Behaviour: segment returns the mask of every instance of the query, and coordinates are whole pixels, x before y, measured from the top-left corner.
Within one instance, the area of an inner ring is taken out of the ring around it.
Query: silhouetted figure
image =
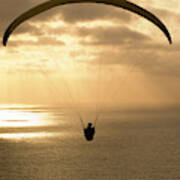
[[[84,128],[84,134],[87,141],[89,141],[93,140],[93,139],[95,132],[95,127],[92,127],[92,123],[88,123],[88,124],[87,128]]]

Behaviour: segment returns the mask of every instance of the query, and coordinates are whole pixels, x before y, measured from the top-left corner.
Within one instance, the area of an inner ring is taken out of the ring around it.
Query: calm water
[[[71,115],[61,109],[45,108],[41,107],[28,107],[24,108],[21,107],[17,108],[0,108],[0,180],[26,180],[30,179],[35,180],[93,180],[91,179],[100,180],[173,180],[180,179],[180,114],[178,110],[150,111],[112,112],[108,112],[104,113],[97,125],[97,132],[94,142],[86,142],[84,138],[80,123],[71,113]]]

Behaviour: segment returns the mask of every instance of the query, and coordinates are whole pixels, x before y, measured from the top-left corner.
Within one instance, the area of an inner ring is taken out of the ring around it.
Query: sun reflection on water
[[[29,112],[24,111],[20,110],[0,110],[0,126],[3,127],[23,127],[38,126],[45,125],[43,121],[43,117],[40,116],[40,114]]]
[[[34,110],[32,107],[21,106],[13,107],[14,108],[5,106],[1,106],[0,109],[0,139],[27,139],[31,138],[32,139],[48,137],[54,136],[55,134],[56,133],[45,131],[47,132],[42,132],[42,128],[54,125],[58,125],[51,119],[53,119],[52,114],[48,111],[38,111],[37,112],[38,108]],[[29,127],[31,131],[32,132],[26,131],[26,127],[28,131]],[[33,132],[34,127],[36,128],[35,132]]]
[[[18,139],[33,138],[37,138],[50,137],[54,135],[51,133],[40,132],[36,133],[38,132],[34,132],[32,133],[3,133],[1,134],[0,132],[0,139]]]

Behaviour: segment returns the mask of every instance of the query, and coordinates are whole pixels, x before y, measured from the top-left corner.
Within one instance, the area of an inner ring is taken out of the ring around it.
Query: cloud
[[[32,60],[23,59],[25,60],[20,62],[15,60],[14,65],[9,66],[6,62],[7,61],[4,61],[0,63],[0,68],[1,66],[0,72],[5,72],[9,74],[24,73],[39,73],[43,75],[45,75],[51,73],[55,73],[56,69],[50,66],[49,64],[49,60],[47,59],[41,59],[37,62]]]
[[[138,71],[143,73],[148,74],[155,76],[159,76],[163,77],[164,76],[168,77],[180,78],[180,70],[179,72],[180,67],[179,56],[180,58],[180,54],[178,51],[176,54],[169,52],[171,53],[162,53],[157,50],[150,50],[146,51],[142,50],[131,50],[121,49],[118,53],[117,49],[116,51],[111,50],[107,50],[98,54],[96,58],[92,61],[88,61],[88,63],[92,64],[96,63],[95,64],[99,63],[100,59],[102,60],[102,65],[105,66],[122,66],[127,67],[130,73],[134,72],[138,72]]]
[[[81,46],[88,47],[97,48],[97,53],[92,62],[94,63],[101,58],[104,62],[104,65],[116,65],[120,64],[126,66],[130,65],[135,61],[139,61],[143,62],[143,66],[141,63],[133,65],[147,73],[156,74],[170,75],[179,77],[179,70],[180,66],[178,61],[180,48],[179,44],[173,44],[171,47],[165,44],[161,44],[154,41],[148,36],[142,32],[130,29],[125,25],[136,22],[137,16],[122,9],[113,7],[112,6],[92,4],[88,4],[82,4],[68,5],[57,7],[38,16],[25,23],[16,30],[15,34],[18,35],[22,34],[36,37],[37,41],[27,40],[14,40],[9,42],[10,47],[16,47],[21,45],[40,46],[61,46],[66,44],[62,41],[56,39],[57,36],[65,35],[67,34],[73,37],[79,38],[79,43]],[[43,1],[27,0],[28,1],[18,0],[2,0],[4,1],[1,5],[0,10],[1,29],[0,27],[1,34],[10,22],[18,15]],[[174,18],[177,23],[180,22],[178,13],[168,10],[163,9],[151,8],[153,13],[155,13],[158,17],[169,20]],[[97,20],[109,20],[109,22],[115,22],[116,26],[110,27],[97,26],[92,28],[86,27],[79,27],[75,25],[80,22],[86,22],[95,21]],[[67,27],[60,28],[62,27],[53,28],[47,25],[43,24],[52,20],[59,21],[64,21]],[[41,25],[36,27],[36,23]],[[124,26],[120,26],[122,22]],[[76,56],[82,53],[80,52]]]
[[[10,22],[18,15],[26,9],[30,8],[32,5],[32,4],[31,0],[25,0],[27,1],[21,0],[3,0],[1,1],[0,12],[0,26],[1,24],[0,33],[1,33],[5,31],[5,29]]]
[[[51,34],[58,34],[68,32],[66,28],[50,28],[42,24],[43,23],[48,22],[53,20],[57,22],[59,21],[63,21],[67,24],[69,28],[77,23],[82,22],[87,22],[99,20],[104,20],[117,23],[117,26],[123,23],[123,25],[129,24],[132,22],[136,21],[137,17],[133,14],[120,8],[115,7],[106,5],[89,3],[84,4],[77,4],[60,6],[52,9],[41,14],[31,19],[19,27],[17,29],[13,34],[20,34],[27,33],[38,36],[48,31]],[[1,35],[5,29],[12,20],[20,14],[43,1],[36,1],[29,0],[25,1],[19,0],[13,1],[7,0],[6,3],[3,3],[0,13],[1,27]],[[115,31],[112,31],[113,35],[107,37],[107,40],[102,41],[102,43],[111,43],[108,37],[112,37],[112,41],[119,43],[120,41],[120,36],[118,37],[119,34],[126,34],[123,32],[119,32]],[[165,13],[173,14],[167,11],[163,10],[152,9],[160,14],[160,15]],[[139,38],[139,39],[143,38],[143,33],[141,37],[141,35],[133,32],[133,35],[139,37],[134,37],[134,39]],[[33,25],[32,26],[32,22],[37,24],[41,23],[41,27],[37,29],[37,26]],[[129,31],[128,33],[129,39],[132,37]],[[94,43],[100,44],[100,41]],[[10,8],[9,12],[6,10]],[[4,17],[5,21],[2,23]],[[122,31],[122,28],[118,30]],[[97,29],[98,33],[100,31]],[[117,34],[117,38],[115,37]]]
[[[157,14],[155,15],[161,18],[161,19],[168,20],[174,18],[172,19],[177,19],[178,16],[179,18],[179,13],[178,13],[174,11],[160,8],[149,8],[155,13],[153,14]]]
[[[151,39],[148,36],[136,31],[135,31],[123,26],[118,26],[116,27],[111,27],[105,28],[101,27],[95,28],[84,28],[78,29],[78,35],[83,38],[89,36],[91,40],[90,41],[82,40],[81,41],[82,44],[95,45],[99,45],[106,46],[104,45],[111,46],[124,46],[131,43],[135,44],[138,42],[143,42]]]
[[[56,39],[57,38],[51,37],[42,36],[38,37],[36,41],[32,40],[18,40],[10,41],[9,43],[9,47],[14,47],[12,48],[19,46],[37,46],[35,47],[42,46],[61,46],[63,45],[64,47],[65,43],[64,42]]]
[[[61,21],[65,21],[67,23],[72,24],[70,25],[80,22],[85,22],[97,20],[102,20],[106,19],[107,20],[120,22],[124,22],[126,23],[131,21],[132,17],[131,15],[123,10],[111,6],[103,5],[98,5],[94,4],[90,3],[92,4],[79,4],[60,6],[49,10],[37,16],[32,18],[29,22],[46,22],[50,21],[54,19]],[[19,0],[14,1],[8,0],[6,2],[2,3],[2,5],[0,9],[0,17],[1,27],[4,27],[0,29],[1,35],[5,30],[5,29],[8,25],[8,24],[14,20],[14,18],[21,14],[35,5],[36,4],[32,1],[28,0],[27,1]],[[21,28],[21,32],[25,31],[26,33],[28,26],[23,25]],[[31,28],[29,25],[29,30],[31,30]],[[14,32],[18,34],[18,31]],[[26,24],[28,23],[23,23]]]
[[[120,8],[110,6],[106,5],[96,4],[88,3],[90,4],[79,4],[64,6],[61,8],[60,12],[64,21],[70,23],[89,21],[98,20],[105,20],[103,19],[114,21],[114,20],[122,22],[130,22],[132,18],[130,14]]]

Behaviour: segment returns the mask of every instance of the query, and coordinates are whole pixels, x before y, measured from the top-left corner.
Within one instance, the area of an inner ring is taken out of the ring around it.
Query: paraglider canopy
[[[29,10],[18,17],[10,24],[5,32],[3,39],[3,45],[6,46],[8,39],[11,34],[20,24],[34,16],[52,8],[60,5],[78,3],[100,3],[114,6],[122,8],[135,13],[141,16],[150,21],[158,27],[165,35],[170,43],[172,43],[171,37],[166,27],[155,15],[141,7],[137,5],[126,0],[50,0],[37,6]]]

